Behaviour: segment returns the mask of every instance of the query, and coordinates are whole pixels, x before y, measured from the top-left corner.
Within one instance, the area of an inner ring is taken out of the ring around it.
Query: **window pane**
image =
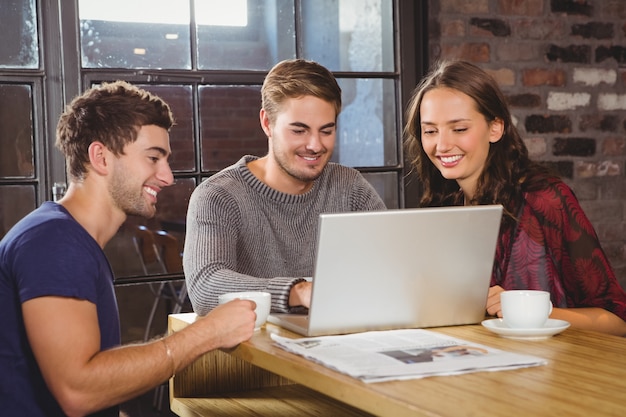
[[[157,211],[156,217],[152,219],[146,219],[131,215],[104,249],[111,263],[116,278],[138,276],[150,274],[182,273],[181,255],[184,245],[186,214],[190,196],[196,184],[195,179],[176,179],[175,185],[164,189],[158,196]],[[159,252],[155,253],[155,249],[150,242],[146,242],[146,235],[150,236]]]
[[[155,227],[168,231],[178,236],[182,242],[184,238],[186,226],[186,215],[190,197],[196,185],[195,179],[191,178],[176,178],[175,184],[162,190],[158,197],[157,209],[155,218],[153,219],[156,223]]]
[[[392,79],[338,79],[342,92],[343,109],[340,115],[338,123],[338,137],[333,160],[349,166],[358,167],[370,167],[393,166],[397,165],[397,157],[398,135],[396,127],[397,118],[396,114],[395,85]]]
[[[234,86],[200,86],[199,91],[199,105],[200,109],[202,170],[206,171],[222,169],[234,163],[246,154],[261,156],[267,154],[267,139],[260,126],[259,113],[261,102],[260,86]]]
[[[33,130],[32,97],[31,86],[27,85],[0,84],[0,150],[0,178],[34,178]]]
[[[226,2],[222,0],[195,0],[197,29],[198,69],[250,70],[269,70],[276,62],[295,57],[295,46],[294,11],[293,0],[265,0]],[[207,20],[213,8],[222,12],[231,11],[235,16],[244,14],[248,17],[237,23],[225,18],[221,25]],[[236,9],[233,4],[241,5]]]
[[[81,35],[82,67],[87,68],[110,68],[191,69],[190,26],[190,6],[187,0],[170,1],[166,0],[151,0],[149,6],[145,0],[79,0],[79,12]]]
[[[392,0],[316,0],[302,2],[303,52],[304,58],[315,60],[333,71],[372,72],[394,72],[393,21]]]
[[[170,106],[175,119],[175,123],[170,132],[170,142],[172,153],[169,161],[171,169],[175,172],[190,172],[195,170],[195,159],[194,137],[192,87],[187,85],[140,85],[140,87],[157,95],[167,102]]]
[[[398,203],[399,199],[398,194],[398,188],[399,178],[397,172],[382,172],[380,173],[363,173],[363,175],[368,182],[373,186],[381,197],[388,208],[391,209],[399,208]]]
[[[39,68],[39,57],[37,23],[35,0],[3,0],[0,3],[0,26],[2,33],[2,40],[0,43],[0,68],[14,67],[21,68]]]
[[[0,187],[0,239],[2,239],[9,229],[23,217],[36,208],[36,201],[35,186],[31,185],[4,185]]]

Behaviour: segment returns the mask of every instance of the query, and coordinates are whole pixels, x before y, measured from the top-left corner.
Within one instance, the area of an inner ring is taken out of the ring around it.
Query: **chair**
[[[144,274],[159,273],[176,273],[182,271],[182,257],[179,250],[178,239],[166,231],[153,231],[142,225],[138,225],[133,228],[133,244],[139,256]],[[178,289],[175,282],[171,281],[162,282],[149,284],[151,290],[154,294],[154,298],[144,333],[144,341],[148,341],[158,306],[161,300],[173,301],[173,306],[170,313],[180,313],[187,297],[186,285],[184,281]]]
[[[140,225],[133,228],[133,243],[141,261],[144,274],[157,273],[176,273],[182,271],[182,255],[179,249],[178,238],[163,230],[153,231],[144,226]],[[170,313],[180,313],[187,297],[186,285],[184,281],[178,289],[173,281],[163,281],[149,284],[150,288],[154,295],[154,299],[145,329],[144,341],[149,340],[152,326],[160,300],[170,300],[174,302]],[[164,383],[155,389],[153,401],[153,407],[160,411],[166,389],[168,385]]]

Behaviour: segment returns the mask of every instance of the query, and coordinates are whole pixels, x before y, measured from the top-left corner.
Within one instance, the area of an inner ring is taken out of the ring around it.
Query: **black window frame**
[[[51,1],[37,0],[37,13],[40,60],[40,69],[0,69],[0,83],[28,83],[33,86],[33,109],[35,144],[35,179],[0,180],[0,186],[18,183],[31,183],[36,185],[37,206],[47,200],[53,199],[52,188],[55,183],[66,181],[64,156],[54,147],[56,123],[66,104],[75,96],[92,84],[121,78],[130,82],[156,84],[181,83],[194,85],[194,112],[198,107],[197,85],[212,84],[261,84],[265,75],[264,71],[236,71],[237,80],[233,81],[233,71],[211,70],[133,70],[81,68],[80,29],[78,23],[78,0]],[[406,104],[416,84],[427,69],[428,1],[392,0],[394,4],[395,66],[396,70],[392,73],[381,73],[335,72],[336,77],[390,77],[395,79],[397,90],[398,164],[393,167],[369,167],[360,169],[365,173],[388,171],[396,172],[398,176],[398,204],[400,208],[416,206],[419,193],[417,182],[411,179],[402,148],[402,129]],[[198,183],[215,172],[201,170],[199,143],[196,136],[196,170],[192,172],[176,172],[176,178],[194,178]],[[192,67],[197,66],[194,56],[197,47],[192,39]],[[156,281],[172,278],[160,275],[145,278]],[[199,136],[198,120],[194,120],[194,129]],[[299,4],[301,0],[296,0],[296,18],[300,9]],[[192,24],[191,33],[195,39],[195,30]],[[173,278],[182,279],[182,273]]]

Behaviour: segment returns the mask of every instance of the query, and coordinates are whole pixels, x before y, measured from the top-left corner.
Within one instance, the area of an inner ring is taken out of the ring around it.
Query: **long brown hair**
[[[427,156],[422,146],[420,106],[425,93],[433,89],[444,87],[459,91],[472,98],[475,103],[477,111],[483,115],[488,123],[498,119],[504,122],[504,133],[499,141],[491,143],[484,169],[478,180],[476,192],[473,199],[469,204],[502,204],[509,218],[513,218],[523,201],[523,192],[543,187],[546,178],[554,176],[544,167],[530,160],[526,146],[512,122],[512,118],[503,94],[494,79],[482,69],[473,64],[463,61],[445,61],[438,64],[420,83],[414,91],[407,110],[407,122],[404,129],[405,147],[413,169],[418,175],[423,187],[420,206],[430,206],[463,205],[463,196],[456,181],[444,178]]]

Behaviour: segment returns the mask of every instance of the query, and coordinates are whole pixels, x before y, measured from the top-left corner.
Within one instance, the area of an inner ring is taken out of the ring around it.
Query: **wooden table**
[[[542,341],[524,341],[501,338],[478,325],[437,328],[431,330],[507,351],[535,355],[549,360],[547,365],[523,369],[492,372],[480,372],[462,375],[367,384],[288,352],[274,345],[269,333],[292,337],[298,336],[277,326],[268,324],[248,341],[227,353],[219,351],[210,353],[170,381],[170,398],[173,412],[178,412],[173,405],[183,397],[193,396],[209,399],[225,398],[218,391],[234,391],[278,385],[288,395],[289,386],[280,386],[294,382],[308,393],[321,393],[339,404],[346,404],[374,415],[399,417],[406,416],[617,416],[626,416],[626,338],[606,335],[594,332],[569,329],[558,335]],[[196,318],[193,312],[169,316],[169,331],[178,331]],[[215,354],[237,363],[234,369],[216,369]],[[262,376],[251,377],[249,371],[240,369],[252,364],[270,372],[257,369]],[[208,381],[222,371],[222,380]]]

